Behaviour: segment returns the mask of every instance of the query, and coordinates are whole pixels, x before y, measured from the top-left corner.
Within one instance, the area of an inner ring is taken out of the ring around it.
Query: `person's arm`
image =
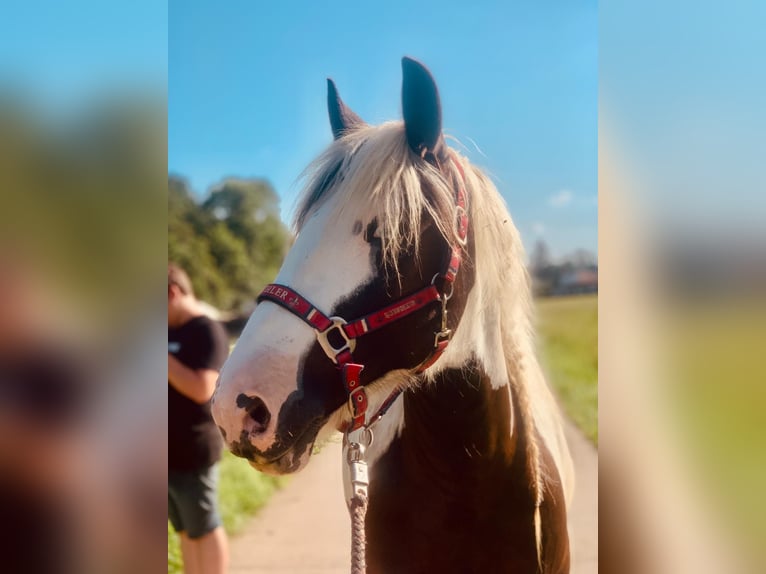
[[[212,369],[192,369],[186,366],[182,363],[173,355],[168,352],[168,379],[171,385],[180,393],[199,404],[203,404],[210,400],[214,391],[219,372]]]

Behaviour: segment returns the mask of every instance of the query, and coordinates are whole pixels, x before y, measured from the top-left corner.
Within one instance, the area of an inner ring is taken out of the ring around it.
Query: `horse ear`
[[[428,69],[421,63],[409,57],[404,57],[402,61],[403,75],[402,100],[403,112],[406,133],[409,145],[414,152],[430,161],[442,159],[446,150],[442,134],[442,123],[440,97],[435,81]]]
[[[328,92],[327,96],[328,108],[328,112],[334,139],[339,139],[347,131],[364,125],[364,121],[360,117],[344,104],[339,95],[333,79],[327,78]]]

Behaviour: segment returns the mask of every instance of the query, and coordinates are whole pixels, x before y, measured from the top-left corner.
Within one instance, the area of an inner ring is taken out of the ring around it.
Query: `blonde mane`
[[[293,222],[294,228],[298,233],[309,216],[330,196],[339,196],[339,208],[332,216],[331,225],[343,221],[359,221],[366,225],[376,218],[378,224],[377,233],[381,240],[384,262],[396,275],[398,271],[397,260],[404,250],[413,247],[418,254],[421,224],[424,215],[434,221],[442,235],[451,243],[456,239],[453,223],[455,217],[454,190],[437,169],[425,162],[415,161],[407,143],[402,122],[388,122],[379,126],[366,126],[353,131],[336,141],[305,170],[302,176],[307,182]],[[429,195],[423,194],[422,186],[429,187]]]
[[[509,384],[512,398],[518,406],[527,451],[528,475],[538,509],[534,518],[540,557],[540,522],[539,505],[543,503],[545,478],[541,471],[541,438],[556,463],[568,499],[572,490],[572,467],[555,400],[545,381],[535,355],[535,343],[532,325],[532,304],[523,246],[504,201],[491,180],[464,157],[451,149],[453,156],[463,167],[468,195],[470,223],[475,245],[475,281],[460,325],[447,352],[425,375],[429,379],[443,368],[461,366],[472,353],[481,359],[495,386]],[[329,224],[360,220],[364,225],[377,218],[384,259],[388,268],[396,274],[398,257],[412,246],[418,254],[422,218],[429,217],[450,244],[456,241],[454,226],[455,212],[453,184],[431,165],[416,158],[408,146],[403,121],[356,129],[336,141],[306,169],[303,175],[306,185],[293,223],[297,232],[326,198],[339,196],[338,206]]]

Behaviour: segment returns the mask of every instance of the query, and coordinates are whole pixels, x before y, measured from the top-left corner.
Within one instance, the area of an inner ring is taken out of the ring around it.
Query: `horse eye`
[[[364,233],[364,240],[369,243],[371,243],[376,239],[380,239],[378,232],[378,223],[375,217],[368,225]]]
[[[362,230],[362,222],[358,219],[354,224],[352,231],[353,235],[358,235]]]

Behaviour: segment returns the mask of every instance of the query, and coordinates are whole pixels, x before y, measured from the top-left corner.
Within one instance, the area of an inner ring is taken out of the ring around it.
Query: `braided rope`
[[[366,570],[366,561],[365,557],[366,547],[365,518],[368,504],[368,500],[365,495],[357,493],[350,502],[349,509],[352,525],[351,566],[351,574],[365,574]]]

